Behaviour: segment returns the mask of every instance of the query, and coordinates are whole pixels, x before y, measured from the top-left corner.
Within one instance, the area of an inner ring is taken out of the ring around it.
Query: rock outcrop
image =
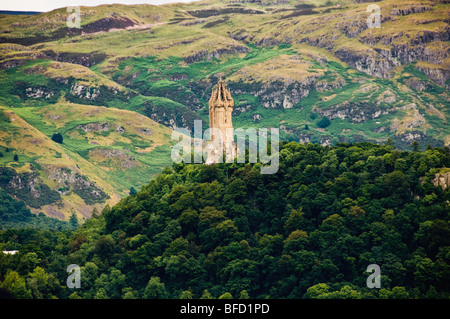
[[[70,94],[81,99],[94,100],[100,95],[100,90],[97,88],[93,88],[80,84],[76,82],[70,88]]]
[[[316,108],[314,112],[319,114],[322,116],[326,116],[330,119],[336,118],[345,119],[352,123],[359,123],[363,122],[380,117],[381,115],[385,115],[389,113],[389,109],[384,109],[372,104],[367,103],[348,101],[332,106],[327,109],[320,109]]]
[[[348,64],[352,67],[360,71],[373,76],[384,78],[390,78],[392,74],[394,67],[399,65],[399,63],[392,59],[390,60],[386,59],[386,54],[383,54],[372,49],[368,49],[364,51],[356,51],[352,48],[342,47],[335,51],[335,55]]]
[[[28,87],[30,88],[26,88],[25,92],[27,97],[34,98],[45,98],[47,99],[52,97],[55,95],[54,91],[48,89],[44,87],[38,87],[32,88],[34,87]]]
[[[311,77],[302,81],[291,83],[286,83],[278,81],[267,83],[255,83],[251,86],[254,88],[246,92],[239,88],[239,84],[230,84],[230,87],[233,94],[250,94],[259,97],[261,105],[266,108],[282,108],[286,109],[293,108],[295,104],[299,102],[302,98],[306,97],[313,88],[317,77]],[[245,111],[242,108],[241,111]]]
[[[15,197],[24,201],[31,207],[38,208],[44,205],[52,204],[60,200],[60,195],[55,191],[49,188],[50,187],[43,182],[36,172],[33,171],[24,173],[18,173],[13,169],[5,167],[0,167],[0,187]]]
[[[57,167],[50,165],[46,165],[45,168],[49,179],[55,181],[59,185],[58,192],[62,195],[67,195],[72,191],[78,195],[84,200],[86,204],[100,203],[109,197],[104,191],[95,185],[95,183],[90,180],[85,176],[80,174],[77,169],[73,168],[73,169],[65,167]]]
[[[96,148],[89,151],[89,156],[90,160],[97,162],[101,165],[105,165],[114,167],[117,169],[128,169],[136,167],[141,164],[133,157],[125,152],[121,150],[109,149]]]
[[[182,59],[187,63],[193,63],[198,62],[204,60],[210,61],[213,58],[219,58],[223,55],[225,54],[248,53],[249,51],[248,47],[241,45],[238,45],[234,46],[229,46],[224,48],[220,48],[211,51],[207,49],[201,50],[185,57]]]
[[[85,132],[93,132],[91,131],[98,132],[108,131],[111,129],[110,125],[106,122],[101,122],[99,123],[90,123],[83,125],[81,124],[77,126],[77,128],[82,130]]]
[[[55,52],[51,50],[44,51],[45,55],[55,61],[61,62],[65,62],[82,65],[86,67],[91,67],[103,61],[107,56],[106,54],[97,52],[86,53],[70,52]]]
[[[437,173],[436,172],[435,177],[432,182],[434,186],[441,186],[443,190],[445,190],[449,188],[450,184],[450,172],[446,172],[448,173]]]

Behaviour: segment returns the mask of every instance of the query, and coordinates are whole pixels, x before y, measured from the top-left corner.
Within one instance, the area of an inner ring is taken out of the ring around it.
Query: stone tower
[[[212,154],[217,155],[218,154],[219,140],[214,135],[214,131],[212,128],[220,130],[222,138],[222,144],[223,154],[226,154],[228,148],[229,154],[234,158],[236,155],[236,146],[232,134],[230,134],[230,129],[233,129],[232,118],[232,113],[234,105],[234,102],[228,89],[221,78],[213,89],[209,103],[209,116],[210,140],[214,146],[215,149]],[[217,162],[218,158],[210,158],[206,162]]]

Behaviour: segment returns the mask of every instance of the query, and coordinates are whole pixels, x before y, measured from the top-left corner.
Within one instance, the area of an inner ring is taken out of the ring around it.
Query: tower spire
[[[236,153],[233,136],[228,136],[231,128],[233,130],[232,118],[232,114],[234,103],[229,90],[220,75],[218,83],[214,86],[209,103],[210,140],[214,144],[216,148],[219,147],[225,152],[228,148],[234,150],[232,154],[234,157]],[[219,130],[221,133],[221,140],[222,145],[216,145],[221,141],[213,134],[218,133]],[[215,163],[215,160],[211,161]]]

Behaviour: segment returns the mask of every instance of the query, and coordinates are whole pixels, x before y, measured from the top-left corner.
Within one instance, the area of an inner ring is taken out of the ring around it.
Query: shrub
[[[61,144],[63,143],[63,136],[58,132],[59,133],[54,133],[51,138],[53,141],[58,143]]]

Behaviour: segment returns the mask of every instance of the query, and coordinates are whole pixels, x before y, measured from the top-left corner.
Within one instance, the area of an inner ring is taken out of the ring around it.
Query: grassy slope
[[[18,109],[4,108],[5,114],[9,117],[11,122],[0,134],[0,146],[11,149],[0,159],[0,164],[15,168],[17,172],[23,173],[31,171],[30,163],[37,163],[40,178],[54,190],[62,186],[47,176],[59,168],[69,168],[87,177],[98,187],[110,195],[110,199],[105,203],[114,204],[124,195],[128,194],[129,189],[146,183],[165,166],[170,164],[170,150],[168,146],[171,130],[139,114],[129,111],[88,105],[79,105],[68,103],[60,103],[43,107],[27,107]],[[78,212],[80,217],[89,217],[93,207],[102,208],[104,203],[89,205],[72,191],[69,195],[63,195],[60,207],[49,205],[32,210],[36,212],[43,211],[49,215],[62,218],[61,213],[67,217],[74,211]],[[105,132],[85,132],[77,126],[92,123],[106,123],[113,127],[123,127],[124,133],[120,134],[112,129]],[[116,150],[129,155],[124,158],[112,159],[101,153],[96,158],[88,152],[96,149],[105,150]],[[64,138],[63,145],[53,142],[50,138],[54,132],[60,132]],[[131,168],[125,169],[120,165],[132,158],[136,159]],[[18,154],[19,162],[13,161],[12,154]],[[150,130],[154,131],[152,135],[145,135]]]

